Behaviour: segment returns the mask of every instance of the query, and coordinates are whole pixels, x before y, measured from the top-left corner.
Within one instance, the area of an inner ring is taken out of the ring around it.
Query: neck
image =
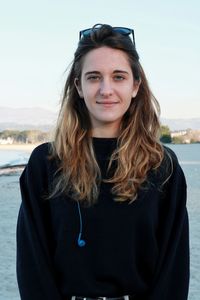
[[[92,135],[93,137],[102,138],[113,138],[118,137],[119,133],[119,128],[114,128],[111,126],[107,126],[103,127],[97,127],[92,129]]]

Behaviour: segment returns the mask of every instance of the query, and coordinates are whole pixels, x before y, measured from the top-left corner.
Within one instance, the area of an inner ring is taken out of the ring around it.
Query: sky
[[[163,1],[107,0],[96,1],[88,0],[75,0],[71,1],[65,0],[0,0],[0,106],[15,108],[26,107],[42,107],[58,112],[64,84],[67,76],[67,69],[72,59],[78,43],[80,29],[90,28],[97,23],[105,23],[114,26],[122,26],[135,29],[136,47],[150,86],[161,107],[161,118],[191,118],[200,117],[200,26],[200,0],[173,0]]]

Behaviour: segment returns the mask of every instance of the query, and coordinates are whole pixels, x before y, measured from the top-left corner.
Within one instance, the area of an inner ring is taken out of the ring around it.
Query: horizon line
[[[51,107],[50,108],[45,106],[23,106],[17,107],[11,106],[13,107],[8,106],[0,105],[0,109],[12,109],[16,110],[29,109],[39,109],[48,111],[55,114],[59,113],[59,108],[54,107],[56,108]],[[177,116],[162,116],[162,112],[161,115],[158,117],[161,119],[179,120],[196,119],[200,119],[200,115],[198,116],[181,117]],[[55,110],[56,109],[56,112]]]

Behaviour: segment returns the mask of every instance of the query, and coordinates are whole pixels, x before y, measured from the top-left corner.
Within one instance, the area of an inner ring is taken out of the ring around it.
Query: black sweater
[[[135,295],[135,300],[187,300],[189,277],[189,250],[188,219],[186,207],[186,186],[184,174],[173,152],[168,149],[171,154],[173,162],[173,174],[162,189],[160,183],[166,178],[169,162],[167,154],[158,171],[149,172],[147,183],[139,192],[136,200],[132,204],[115,202],[110,191],[110,184],[102,183],[98,202],[90,207],[80,206],[83,229],[82,237],[86,242],[85,247],[79,247],[77,241],[80,230],[80,217],[77,202],[63,195],[48,200],[44,197],[48,192],[52,183],[57,166],[56,161],[50,161],[47,157],[50,146],[46,143],[37,147],[33,152],[26,167],[21,176],[20,181],[22,202],[19,213],[17,229],[17,276],[20,293],[22,300],[69,300],[72,295],[93,297],[102,296],[114,297],[122,295]],[[95,153],[104,178],[109,158],[116,146],[116,139],[100,139],[94,138],[93,141]]]

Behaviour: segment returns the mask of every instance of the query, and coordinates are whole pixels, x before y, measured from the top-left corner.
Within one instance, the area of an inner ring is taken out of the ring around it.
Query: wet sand
[[[33,152],[32,151],[35,147],[39,145],[40,144],[7,144],[3,145],[5,144],[0,144],[0,151],[1,149],[4,150],[21,150],[29,152]]]

